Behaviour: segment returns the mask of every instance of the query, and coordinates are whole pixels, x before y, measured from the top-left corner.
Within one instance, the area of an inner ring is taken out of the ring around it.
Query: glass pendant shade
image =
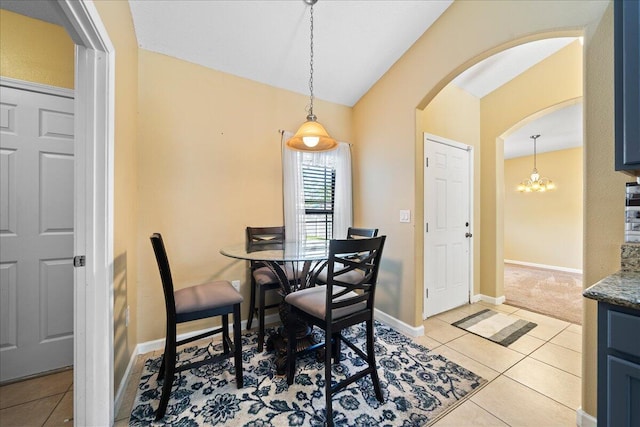
[[[337,141],[331,137],[322,125],[316,121],[315,116],[307,116],[307,121],[301,125],[293,137],[288,140],[286,144],[289,148],[300,151],[325,151],[333,149],[337,147]]]

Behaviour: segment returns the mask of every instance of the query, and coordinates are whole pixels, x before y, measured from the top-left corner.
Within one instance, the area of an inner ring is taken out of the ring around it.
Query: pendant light
[[[310,5],[310,76],[309,80],[310,98],[310,103],[306,122],[301,125],[293,137],[286,141],[286,145],[292,149],[302,151],[326,151],[337,148],[337,144],[336,140],[332,138],[321,124],[317,120],[317,118],[313,112],[313,103],[314,99],[313,90],[313,59],[314,54],[313,35],[313,7],[317,0],[303,0],[306,4]]]
[[[536,142],[540,135],[533,135],[529,138],[532,138],[534,142],[534,166],[531,174],[529,178],[530,179],[526,179],[519,184],[517,189],[521,192],[543,192],[556,189],[555,184],[549,179],[545,177],[541,177],[537,169],[536,164]]]

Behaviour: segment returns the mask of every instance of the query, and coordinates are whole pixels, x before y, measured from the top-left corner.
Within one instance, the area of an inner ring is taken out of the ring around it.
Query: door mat
[[[537,326],[537,324],[488,309],[485,309],[453,323],[452,325],[497,343],[506,347],[508,346]]]

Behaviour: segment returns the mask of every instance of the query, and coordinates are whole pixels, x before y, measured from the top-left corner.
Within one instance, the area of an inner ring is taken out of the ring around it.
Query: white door
[[[0,380],[5,381],[55,369],[73,364],[73,324],[74,274],[73,270],[74,218],[74,101],[70,98],[16,89],[2,86],[0,90],[0,368]]]
[[[424,139],[425,160],[424,165],[424,203],[425,225],[424,254],[424,318],[426,318],[469,302],[471,285],[470,280],[471,239],[472,235],[470,208],[471,147],[449,140],[431,135],[425,134]]]

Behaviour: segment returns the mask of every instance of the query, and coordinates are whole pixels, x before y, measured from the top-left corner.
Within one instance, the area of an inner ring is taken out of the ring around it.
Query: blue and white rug
[[[130,426],[162,425],[181,426],[244,426],[251,427],[282,426],[323,426],[325,418],[323,362],[317,362],[315,351],[298,357],[295,383],[288,387],[285,377],[276,376],[275,355],[268,352],[256,353],[257,333],[248,333],[243,336],[244,388],[236,389],[233,364],[228,360],[218,365],[208,365],[178,374],[164,419],[160,422],[153,421],[160,395],[161,385],[156,379],[161,357],[147,360],[143,369],[130,420]],[[376,322],[376,338],[375,349],[384,402],[377,401],[369,375],[333,396],[334,426],[427,426],[454,407],[484,384],[486,380],[420,345],[386,325]],[[219,350],[222,344],[201,341],[199,346],[186,347],[178,356],[180,361],[199,359]],[[346,373],[365,363],[343,344],[341,363],[333,366],[334,378],[344,377]],[[345,334],[364,346],[365,334],[363,325],[351,329]]]

